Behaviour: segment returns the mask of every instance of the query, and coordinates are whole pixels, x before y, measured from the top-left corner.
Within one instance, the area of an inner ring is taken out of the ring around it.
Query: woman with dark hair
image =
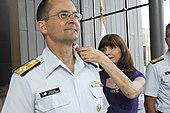
[[[100,42],[98,50],[96,50],[91,47],[81,47],[77,49],[78,52],[83,60],[89,62],[98,63],[99,65],[102,69],[100,72],[101,80],[103,84],[104,85],[103,90],[108,101],[110,105],[108,109],[107,113],[137,113],[138,103],[138,98],[141,93],[145,83],[145,79],[144,75],[135,68],[131,54],[127,46],[123,40],[119,35],[115,34],[109,34],[105,36],[104,36]]]

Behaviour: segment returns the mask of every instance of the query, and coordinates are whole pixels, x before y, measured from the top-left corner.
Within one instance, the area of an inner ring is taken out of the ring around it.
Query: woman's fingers
[[[94,53],[93,52],[93,48],[89,46],[85,47],[79,47],[77,50],[78,53],[83,60],[89,60],[87,59],[91,60],[89,59],[94,58],[91,56],[95,56],[93,55]]]

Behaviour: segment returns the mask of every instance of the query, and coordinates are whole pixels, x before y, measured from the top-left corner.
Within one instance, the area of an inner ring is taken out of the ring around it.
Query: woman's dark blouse
[[[138,103],[138,97],[133,99],[130,99],[125,96],[120,90],[119,88],[118,92],[113,92],[113,89],[106,87],[105,88],[106,82],[107,77],[106,76],[104,77],[101,75],[106,74],[106,72],[102,73],[104,72],[100,72],[101,80],[104,86],[103,89],[104,92],[110,106],[109,107],[107,113],[137,113]],[[133,75],[129,77],[132,82],[135,78],[139,77],[141,77],[145,78],[145,76],[141,73],[139,71],[135,71],[134,73],[133,71]]]

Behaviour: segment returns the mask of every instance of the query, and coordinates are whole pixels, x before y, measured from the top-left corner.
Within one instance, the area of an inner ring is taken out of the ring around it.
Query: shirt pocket
[[[70,102],[69,98],[65,95],[61,94],[56,94],[52,95],[45,97],[37,99],[37,103],[38,111],[42,112],[43,113],[55,113],[62,112],[65,108],[69,109]]]
[[[94,112],[92,113],[103,113],[103,109],[104,111],[103,106],[103,100],[104,94],[102,88],[103,87],[91,87],[90,90],[92,94],[95,99],[94,100],[94,105],[93,103],[95,110],[94,108]]]
[[[165,87],[170,88],[170,75],[164,75],[162,78],[162,83],[163,83]]]
[[[102,98],[103,96],[103,92],[102,87],[91,87],[90,90],[92,94],[95,98]]]

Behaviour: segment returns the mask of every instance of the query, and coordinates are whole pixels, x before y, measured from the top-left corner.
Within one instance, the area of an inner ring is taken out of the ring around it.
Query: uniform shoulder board
[[[41,63],[40,60],[39,60],[35,58],[31,60],[20,67],[16,70],[15,69],[15,73],[23,77],[26,73],[32,69],[37,66]]]
[[[160,61],[164,60],[164,58],[163,57],[159,57],[159,58],[154,59],[149,62],[153,64],[154,64]]]

